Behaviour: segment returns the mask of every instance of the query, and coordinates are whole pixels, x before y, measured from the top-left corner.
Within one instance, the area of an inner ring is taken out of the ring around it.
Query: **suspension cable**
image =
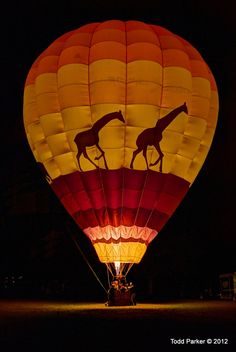
[[[104,286],[96,273],[89,262],[87,258],[80,247],[74,235],[71,236],[75,244],[81,255],[85,261],[95,277],[103,289],[106,293],[107,295],[108,293],[108,292],[106,288]]]
[[[110,288],[111,285],[110,280],[110,276],[109,272],[108,265],[106,265],[107,275],[108,287]]]

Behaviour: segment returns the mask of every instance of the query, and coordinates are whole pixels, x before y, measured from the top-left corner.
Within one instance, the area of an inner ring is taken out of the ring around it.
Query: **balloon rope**
[[[94,275],[97,280],[106,293],[107,294],[108,292],[104,286],[96,273],[89,262],[79,245],[77,241],[73,235],[72,238],[77,248],[85,261]]]
[[[109,270],[107,265],[106,264],[107,273],[108,287],[110,288],[111,285],[110,281]]]

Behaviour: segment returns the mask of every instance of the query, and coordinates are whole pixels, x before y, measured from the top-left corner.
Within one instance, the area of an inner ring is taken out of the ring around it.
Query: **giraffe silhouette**
[[[81,155],[83,154],[85,158],[89,160],[96,168],[100,168],[95,163],[88,155],[85,147],[96,146],[97,148],[101,153],[100,155],[95,158],[95,160],[99,160],[101,158],[105,159],[104,160],[105,168],[108,169],[108,167],[105,156],[105,153],[99,145],[99,131],[108,123],[113,119],[117,119],[124,123],[125,121],[123,116],[122,115],[121,111],[117,112],[112,112],[105,115],[97,121],[94,124],[90,129],[82,132],[80,132],[75,136],[74,141],[76,143],[78,152],[76,158],[77,156],[78,164],[81,172],[82,170],[80,160]]]
[[[147,168],[148,170],[150,166],[156,166],[160,161],[160,172],[162,172],[163,154],[160,147],[160,142],[163,138],[162,133],[171,122],[182,112],[189,113],[185,102],[184,104],[174,109],[164,117],[157,121],[155,127],[146,129],[138,135],[136,142],[137,148],[133,153],[133,156],[131,161],[130,168],[133,169],[133,164],[136,157],[140,152],[142,152],[146,162]],[[148,146],[154,146],[157,151],[159,156],[155,162],[148,165],[147,156],[147,150]]]

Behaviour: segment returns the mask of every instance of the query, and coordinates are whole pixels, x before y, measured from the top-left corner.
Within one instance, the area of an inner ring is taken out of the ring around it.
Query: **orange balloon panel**
[[[198,51],[182,38],[161,27],[136,21],[113,21],[89,24],[64,35],[51,44],[34,63],[27,77],[24,94],[24,123],[29,143],[37,161],[42,166],[53,189],[71,215],[91,240],[102,262],[139,263],[148,245],[169,219],[195,179],[208,153],[216,127],[218,110],[218,95],[214,77]]]

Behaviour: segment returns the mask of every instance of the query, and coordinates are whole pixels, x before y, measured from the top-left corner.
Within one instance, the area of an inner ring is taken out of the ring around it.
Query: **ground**
[[[106,351],[143,351],[147,350],[158,351],[161,346],[175,350],[176,348],[182,351],[187,344],[187,351],[192,344],[200,344],[209,349],[208,339],[212,340],[211,350],[218,349],[228,351],[234,351],[236,344],[236,303],[232,301],[191,301],[154,304],[137,303],[137,306],[121,307],[106,307],[104,303],[86,303],[70,302],[1,300],[0,305],[0,350],[5,352],[18,349],[26,351],[46,350],[57,351],[72,351],[76,350],[82,352],[97,350]],[[214,343],[218,345],[213,347]]]

